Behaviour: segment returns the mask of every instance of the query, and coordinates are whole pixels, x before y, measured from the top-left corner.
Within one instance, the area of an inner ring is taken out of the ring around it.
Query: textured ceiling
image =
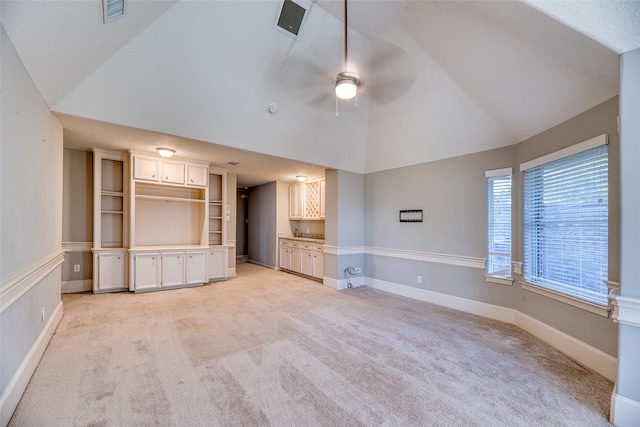
[[[169,144],[185,157],[206,158],[219,165],[235,157],[245,159],[235,168],[240,184],[248,186],[276,179],[289,180],[302,170],[313,176],[326,167],[363,173],[410,165],[514,144],[562,122],[618,94],[618,54],[640,47],[640,1],[541,1],[511,2],[349,1],[350,45],[349,70],[361,72],[365,80],[355,111],[353,102],[339,102],[337,119],[335,99],[331,95],[331,78],[342,70],[342,2],[319,0],[311,4],[297,41],[273,28],[280,1],[128,1],[125,16],[109,24],[102,24],[102,1],[2,1],[1,21],[47,104],[60,116],[65,130],[65,146],[76,148],[103,147],[148,149]],[[267,106],[274,101],[280,107],[275,115],[267,112]]]

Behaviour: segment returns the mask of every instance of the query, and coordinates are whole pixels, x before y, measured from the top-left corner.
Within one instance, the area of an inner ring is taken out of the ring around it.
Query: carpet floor
[[[10,422],[10,426],[529,426],[607,426],[612,383],[527,333],[510,325],[366,288],[335,291],[307,279],[247,263],[239,263],[238,277],[200,287],[140,294],[122,293],[95,295],[87,293],[63,295],[64,315]]]

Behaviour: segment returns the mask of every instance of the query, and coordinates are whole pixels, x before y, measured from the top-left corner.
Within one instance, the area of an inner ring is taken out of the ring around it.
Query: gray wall
[[[64,148],[63,153],[63,209],[62,242],[93,242],[93,157],[91,152],[75,150]]]
[[[618,106],[618,98],[615,97],[563,123],[521,143],[516,148],[516,156],[514,166],[514,198],[515,206],[514,221],[515,231],[513,235],[513,260],[523,261],[523,196],[522,192],[523,174],[519,172],[519,164],[524,162],[589,139],[606,132],[609,136],[609,279],[616,281],[620,278],[620,149],[617,126]],[[530,292],[522,291],[519,286],[514,286],[518,293],[516,298],[518,310],[601,350],[613,356],[617,356],[617,327],[611,320]]]
[[[3,28],[1,34],[1,72],[2,76],[0,186],[0,303],[0,394],[3,398],[0,425],[7,423],[20,396],[44,349],[39,340],[46,346],[55,324],[48,324],[56,310],[61,314],[60,281],[60,266],[55,267],[47,261],[61,258],[63,133],[61,124],[51,113],[28,74]],[[36,277],[35,272],[41,266],[45,272],[42,278]],[[7,387],[15,377],[18,381],[11,387]],[[5,285],[14,283],[15,289],[8,289]],[[40,317],[44,307],[45,318]]]
[[[276,181],[266,184],[250,188],[248,201],[249,205],[248,214],[248,255],[249,261],[262,265],[275,268],[277,260],[276,248],[277,242],[277,226],[276,222],[277,216],[276,208],[277,196],[277,188]]]
[[[616,126],[617,98],[614,98],[574,118],[515,146],[407,167],[367,174],[364,178],[364,245],[368,247],[385,248],[481,258],[486,258],[487,207],[485,170],[514,167],[513,201],[513,261],[522,261],[522,177],[519,171],[519,163],[550,153],[607,132],[610,137],[610,238],[609,249],[610,269],[609,278],[616,281],[619,277],[620,213],[619,172],[619,146]],[[530,292],[522,291],[518,282],[511,286],[487,282],[482,270],[389,257],[366,255],[365,272],[366,277],[516,309],[611,355],[616,356],[616,327],[611,320]],[[399,223],[398,216],[401,209],[423,209],[424,216],[423,223]],[[417,283],[417,275],[423,276],[422,284]],[[353,189],[352,197],[357,198],[357,190]]]
[[[325,244],[332,247],[345,248],[351,247],[362,248],[365,230],[363,221],[364,215],[364,175],[338,170],[325,170],[326,193]],[[362,267],[362,272],[350,277],[363,276],[365,272],[364,265],[364,257],[362,253],[344,254],[337,255],[325,252],[325,276],[332,279],[341,280],[345,279],[344,270],[348,267]]]

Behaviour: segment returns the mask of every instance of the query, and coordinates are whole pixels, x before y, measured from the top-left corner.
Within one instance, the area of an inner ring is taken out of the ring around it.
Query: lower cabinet
[[[133,261],[131,264],[133,272],[130,289],[134,291],[140,291],[157,289],[161,287],[161,253],[142,253],[133,255]]]
[[[131,250],[130,255],[130,263],[131,269],[129,290],[137,292],[156,290],[164,288],[171,288],[202,285],[207,281],[207,252],[203,250],[167,250],[153,251]]]
[[[93,293],[110,292],[127,289],[127,272],[126,249],[120,250],[94,250],[93,255],[93,264],[94,268],[93,277]]]
[[[279,246],[279,268],[301,274],[317,279],[323,279],[324,275],[324,260],[323,245],[304,241],[284,239],[280,239]]]
[[[224,246],[219,247],[210,247],[207,254],[208,274],[208,281],[222,280],[226,280],[228,276],[228,248]]]
[[[186,284],[189,285],[198,284],[208,282],[207,273],[207,253],[203,251],[204,252],[187,252],[185,261],[186,265]]]

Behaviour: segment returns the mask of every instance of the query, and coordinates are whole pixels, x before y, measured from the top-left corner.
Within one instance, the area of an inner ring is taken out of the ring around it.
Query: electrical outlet
[[[362,271],[360,267],[356,267],[355,270],[356,274],[359,273],[363,272]]]
[[[422,283],[422,276],[418,275],[417,278],[417,283],[420,284]]]
[[[74,267],[74,272],[80,272],[80,266],[79,264],[75,264]]]

